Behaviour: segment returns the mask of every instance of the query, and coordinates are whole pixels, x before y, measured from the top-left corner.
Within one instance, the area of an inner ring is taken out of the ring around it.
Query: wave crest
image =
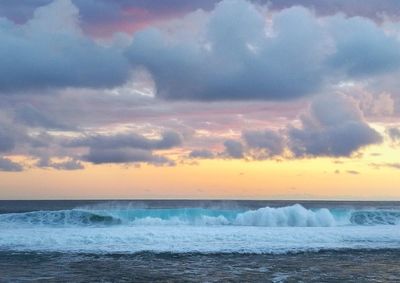
[[[373,209],[369,210],[329,209],[325,208],[317,209],[307,209],[299,204],[295,205],[276,208],[266,207],[253,210],[240,210],[192,208],[157,209],[131,208],[93,209],[78,209],[54,211],[38,211],[23,213],[0,214],[0,226],[4,227],[47,226],[98,226],[121,225],[133,226],[176,225],[206,225],[254,226],[275,227],[324,227],[350,225],[355,226],[378,225],[400,225],[400,210],[385,210]]]
[[[62,210],[58,211],[39,211],[23,213],[18,213],[4,214],[0,215],[0,224],[12,226],[40,225],[41,226],[89,226],[110,225],[121,224],[121,220],[108,215],[103,215],[87,211],[73,210]]]
[[[298,204],[280,208],[273,208],[267,207],[239,214],[235,220],[235,224],[242,225],[257,226],[280,227],[317,227],[334,226],[336,223],[334,217],[328,209],[320,209],[316,211],[309,210]]]

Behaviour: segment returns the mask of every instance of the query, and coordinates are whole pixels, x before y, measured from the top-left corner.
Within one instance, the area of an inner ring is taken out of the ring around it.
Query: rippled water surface
[[[34,281],[47,282],[63,281],[68,282],[247,282],[400,282],[400,251],[388,250],[368,251],[352,251],[304,253],[279,255],[235,254],[163,254],[143,253],[130,255],[118,254],[76,254],[54,253],[8,253],[0,252],[0,273],[4,282],[30,282]]]

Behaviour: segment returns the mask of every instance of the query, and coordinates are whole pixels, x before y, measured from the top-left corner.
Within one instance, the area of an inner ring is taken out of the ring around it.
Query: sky
[[[269,0],[191,0],[154,1],[138,0],[3,0],[0,6],[0,199],[146,199],[150,198],[243,199],[325,199],[396,200],[400,199],[400,53],[400,2],[395,0],[370,1],[344,0]]]

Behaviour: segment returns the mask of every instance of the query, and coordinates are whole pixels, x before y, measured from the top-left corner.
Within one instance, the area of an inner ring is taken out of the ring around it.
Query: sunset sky
[[[307,0],[201,0],[150,1],[146,0],[6,0],[0,2],[0,199],[180,198],[255,199],[357,199],[400,200],[400,187],[400,1],[350,0],[313,1]]]

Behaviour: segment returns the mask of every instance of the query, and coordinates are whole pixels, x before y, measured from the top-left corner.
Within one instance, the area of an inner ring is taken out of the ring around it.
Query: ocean
[[[400,202],[297,201],[215,201],[197,200],[83,201],[0,201],[0,282],[400,282]]]

